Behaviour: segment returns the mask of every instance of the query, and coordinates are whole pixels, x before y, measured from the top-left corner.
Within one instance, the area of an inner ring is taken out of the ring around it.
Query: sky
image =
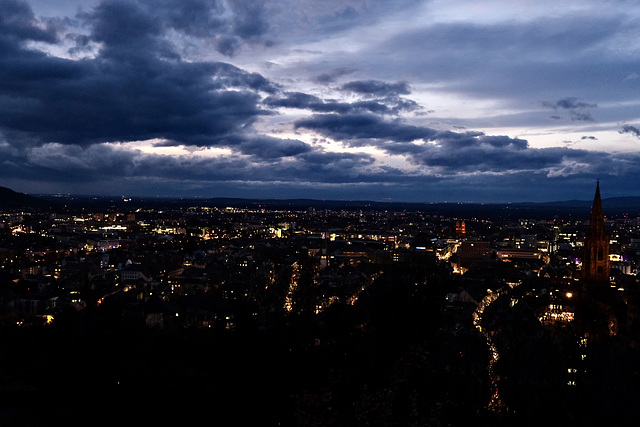
[[[68,194],[130,196],[293,198],[419,202],[506,202],[592,199],[598,178],[603,198],[640,195],[640,11],[634,1],[558,0],[415,1],[411,0],[84,0],[0,0],[0,185],[29,194]]]

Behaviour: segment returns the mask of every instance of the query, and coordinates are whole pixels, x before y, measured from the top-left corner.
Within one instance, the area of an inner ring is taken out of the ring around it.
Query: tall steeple
[[[598,179],[594,200],[592,207],[590,222],[584,244],[583,266],[584,278],[587,282],[605,282],[609,280],[610,267],[609,256],[609,237],[605,229],[605,224]]]

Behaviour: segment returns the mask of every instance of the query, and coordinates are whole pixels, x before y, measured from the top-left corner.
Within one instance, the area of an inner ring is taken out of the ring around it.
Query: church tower
[[[609,237],[605,229],[605,223],[598,181],[596,187],[596,191],[592,208],[590,222],[584,244],[584,251],[582,265],[584,281],[592,283],[601,282],[608,282],[610,270],[609,251]]]

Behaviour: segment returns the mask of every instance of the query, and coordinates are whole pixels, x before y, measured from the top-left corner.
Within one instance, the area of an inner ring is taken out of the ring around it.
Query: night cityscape
[[[640,227],[640,101],[639,8],[631,1],[375,0],[0,0],[0,426],[40,426],[52,424],[105,424],[261,426],[626,426],[640,419],[639,295]]]
[[[178,200],[146,202],[127,199],[57,197],[35,198],[4,189],[0,233],[0,325],[4,349],[0,362],[0,415],[3,425],[40,425],[52,419],[87,420],[190,421],[205,418],[228,425],[466,425],[537,425],[551,418],[561,426],[598,422],[617,425],[638,415],[635,403],[640,393],[637,265],[640,260],[640,210],[605,217],[598,188],[592,207],[561,218],[553,205],[537,212],[494,206],[492,216],[468,217],[430,213],[429,205],[401,206],[373,204],[349,208],[348,204],[328,201],[258,201],[233,199],[210,201]],[[604,254],[590,248],[606,236]],[[20,207],[6,207],[16,200]]]

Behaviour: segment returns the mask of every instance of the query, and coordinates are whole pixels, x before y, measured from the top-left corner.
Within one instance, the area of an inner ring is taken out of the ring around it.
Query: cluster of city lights
[[[292,268],[292,274],[287,293],[285,297],[284,308],[287,312],[291,312],[293,309],[293,304],[294,294],[297,287],[301,269],[300,265],[296,262],[294,262]]]

